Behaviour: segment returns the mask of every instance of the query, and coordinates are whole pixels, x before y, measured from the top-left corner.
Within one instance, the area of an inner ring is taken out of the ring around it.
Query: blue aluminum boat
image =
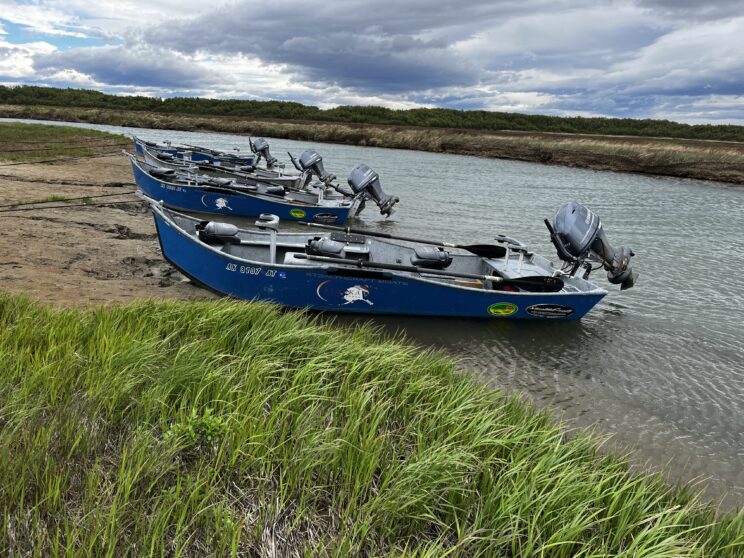
[[[529,251],[527,247],[507,237],[501,237],[500,244],[466,246],[431,243],[463,249],[470,254],[452,254],[439,248],[406,245],[390,239],[415,240],[386,234],[335,227],[333,232],[290,233],[278,232],[278,217],[264,214],[256,223],[258,230],[243,230],[227,223],[204,221],[172,211],[154,200],[145,198],[153,213],[163,255],[179,271],[194,281],[220,294],[240,299],[270,301],[289,307],[335,312],[502,319],[579,320],[608,293],[588,280],[589,261],[601,256],[611,282],[622,283],[622,288],[631,287],[636,276],[627,264],[632,252],[623,248],[615,252],[606,242],[597,218],[590,246],[574,246],[573,239],[587,236],[570,222],[566,228],[564,204],[556,215],[555,230],[550,232],[565,252],[564,269],[557,269],[546,259]],[[582,215],[593,215],[585,207],[575,204],[586,211]],[[575,254],[577,248],[586,248],[583,253]],[[333,227],[311,224],[322,229]]]
[[[267,184],[280,185],[289,189],[298,190],[309,189],[309,183],[313,178],[310,173],[294,174],[286,174],[282,172],[249,166],[234,166],[221,163],[217,164],[204,161],[196,162],[180,159],[168,153],[153,150],[145,145],[140,145],[137,154],[143,161],[151,165],[185,171],[197,172],[212,177],[233,179],[240,184],[253,185],[259,182]]]
[[[283,187],[270,185],[242,186],[228,179],[208,178],[178,172],[171,169],[162,169],[137,160],[134,156],[129,154],[136,184],[144,194],[172,208],[192,212],[218,213],[233,216],[257,216],[263,213],[271,213],[289,221],[307,221],[342,224],[357,212],[364,198],[360,195],[350,201],[324,198],[322,190],[316,193],[292,191],[286,191]]]
[[[256,154],[256,164],[263,158],[267,161],[267,168],[252,166],[231,165],[223,163],[197,162],[180,159],[167,152],[154,150],[144,142],[134,137],[138,155],[147,166],[171,169],[181,174],[198,175],[232,181],[235,186],[247,186],[261,189],[267,186],[280,186],[293,192],[302,192],[305,200],[311,202],[319,195],[325,206],[343,202],[354,203],[358,197],[356,216],[363,210],[368,200],[374,202],[378,207],[381,214],[387,217],[392,215],[399,200],[396,196],[387,195],[382,189],[378,174],[361,162],[352,170],[348,180],[349,190],[335,183],[337,177],[325,170],[322,157],[313,149],[307,149],[297,159],[289,154],[293,164],[300,173],[299,175],[287,175],[283,173],[283,168],[270,153],[268,142],[262,137],[250,142],[251,148]],[[278,172],[275,167],[281,168]]]
[[[132,136],[136,153],[140,155],[144,155],[144,149],[147,148],[155,152],[166,153],[180,160],[198,162],[206,162],[214,164],[224,164],[230,166],[252,166],[254,162],[254,156],[241,156],[210,149],[205,147],[184,145],[183,146],[173,145],[169,142],[161,145]]]

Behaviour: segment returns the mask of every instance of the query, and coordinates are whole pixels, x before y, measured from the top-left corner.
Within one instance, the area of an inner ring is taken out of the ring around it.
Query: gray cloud
[[[283,65],[298,78],[370,92],[402,92],[454,85],[474,85],[481,79],[483,70],[451,47],[457,42],[472,37],[485,26],[498,23],[507,17],[551,5],[544,0],[481,2],[471,0],[457,3],[441,0],[378,4],[367,0],[314,4],[292,0],[264,4],[254,17],[246,16],[256,6],[246,1],[233,3],[219,10],[193,18],[147,28],[131,39],[186,52],[241,53],[260,57],[263,62]]]
[[[161,49],[132,48],[121,45],[116,46],[86,47],[37,56],[34,60],[34,68],[38,71],[44,73],[73,70],[89,76],[101,83],[112,85],[134,85],[146,87],[180,88],[207,87],[219,82],[219,77],[209,70],[182,57]]]
[[[742,0],[636,0],[636,4],[662,14],[667,17],[671,17],[695,21],[695,20],[718,19],[741,16],[742,14]]]

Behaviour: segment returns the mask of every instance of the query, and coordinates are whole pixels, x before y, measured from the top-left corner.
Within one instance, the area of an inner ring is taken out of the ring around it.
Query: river
[[[632,265],[640,275],[635,288],[622,292],[607,283],[600,270],[592,277],[611,293],[580,322],[487,321],[388,317],[382,318],[339,317],[341,323],[370,322],[390,331],[399,331],[418,343],[445,351],[492,386],[522,395],[539,406],[550,408],[571,427],[592,426],[599,435],[611,435],[611,446],[633,452],[633,461],[664,469],[671,481],[699,480],[708,497],[729,510],[744,506],[744,279],[744,188],[700,181],[587,170],[512,161],[410,151],[269,139],[273,154],[287,163],[286,150],[296,155],[309,146],[322,153],[326,169],[340,177],[342,184],[354,164],[364,161],[379,173],[384,190],[401,198],[396,215],[385,221],[371,205],[356,226],[465,243],[487,242],[501,232],[527,243],[538,253],[556,258],[542,219],[551,217],[560,203],[575,198],[601,216],[610,243],[632,247],[636,254]],[[226,149],[235,146],[248,153],[247,137],[226,134],[136,129],[98,125],[72,124],[119,133],[134,133],[152,142],[166,140]]]

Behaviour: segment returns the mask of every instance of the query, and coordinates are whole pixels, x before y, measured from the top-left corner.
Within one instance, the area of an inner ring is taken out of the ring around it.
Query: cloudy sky
[[[341,104],[369,104],[400,108],[431,106],[568,115],[596,115],[663,118],[692,123],[744,123],[744,0],[397,0],[327,0],[205,1],[185,0],[46,0],[24,1],[0,0],[0,83],[92,88],[116,94],[293,100],[326,108]]]

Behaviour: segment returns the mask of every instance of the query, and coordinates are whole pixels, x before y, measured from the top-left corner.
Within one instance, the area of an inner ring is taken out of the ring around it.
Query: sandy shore
[[[58,305],[109,304],[144,298],[214,298],[212,294],[191,284],[162,258],[151,213],[131,193],[135,188],[128,161],[122,155],[103,158],[87,159],[52,164],[0,167],[1,206],[16,202],[44,199],[52,195],[71,197],[93,196],[121,192],[123,195],[97,200],[101,202],[132,201],[126,204],[108,207],[71,207],[59,209],[43,209],[41,207],[65,205],[62,201],[38,205],[34,211],[2,212],[3,232],[0,236],[0,280],[6,292],[23,293],[39,301]]]

